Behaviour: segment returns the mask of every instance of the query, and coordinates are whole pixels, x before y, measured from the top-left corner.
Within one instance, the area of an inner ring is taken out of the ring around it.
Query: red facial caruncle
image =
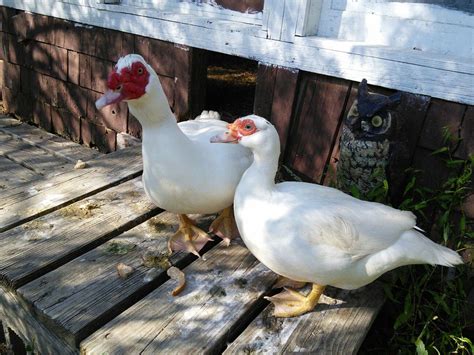
[[[253,134],[257,131],[257,127],[255,125],[254,121],[250,119],[239,119],[230,124],[228,124],[227,127],[230,130],[229,134],[239,140],[244,136],[248,136]]]
[[[96,107],[99,109],[105,106],[123,101],[124,100],[133,100],[142,97],[146,92],[146,88],[149,82],[150,75],[145,65],[141,62],[135,62],[129,67],[124,67],[118,71],[116,67],[109,76],[107,83],[109,89],[96,103]]]
[[[238,119],[232,123],[227,125],[228,131],[217,135],[210,138],[210,143],[232,143],[237,144],[244,136],[249,136],[259,131],[252,119],[240,118],[242,119]]]
[[[136,99],[145,94],[149,79],[149,73],[143,63],[139,62],[134,62],[131,66],[131,68],[127,67],[121,69],[119,73],[115,70],[109,75],[108,84],[109,89],[116,91],[119,90],[124,94],[127,100]]]

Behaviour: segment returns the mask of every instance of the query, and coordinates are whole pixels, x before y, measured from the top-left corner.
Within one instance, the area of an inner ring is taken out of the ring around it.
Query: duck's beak
[[[240,134],[239,136],[238,131],[234,125],[235,124],[230,124],[227,126],[228,130],[220,134],[214,136],[210,138],[210,142],[213,143],[231,143],[236,144],[238,143],[240,139]]]
[[[121,91],[118,91],[108,90],[105,94],[98,99],[95,104],[97,109],[99,110],[106,106],[117,103],[121,101],[125,98],[125,94],[124,96]]]

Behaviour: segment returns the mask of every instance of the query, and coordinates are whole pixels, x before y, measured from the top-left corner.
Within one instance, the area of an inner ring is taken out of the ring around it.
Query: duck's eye
[[[121,84],[117,86],[115,90],[116,91],[120,91],[122,89],[122,85]]]
[[[251,124],[246,124],[244,127],[244,129],[249,131],[250,130],[253,128]]]
[[[383,122],[382,118],[378,115],[372,117],[371,123],[373,127],[379,127],[381,126]]]
[[[144,71],[143,72],[143,68],[139,67],[141,68],[138,68],[138,74],[141,75],[142,75]]]

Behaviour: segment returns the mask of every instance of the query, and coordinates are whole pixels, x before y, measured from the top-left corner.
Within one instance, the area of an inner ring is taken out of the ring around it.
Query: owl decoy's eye
[[[383,124],[383,120],[381,116],[377,115],[376,115],[372,117],[371,122],[372,126],[377,128],[381,126]]]

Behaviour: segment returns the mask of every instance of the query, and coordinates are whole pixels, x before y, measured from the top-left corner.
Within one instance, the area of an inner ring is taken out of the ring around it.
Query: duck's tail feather
[[[213,120],[211,119],[217,120],[221,120],[221,118],[220,114],[216,111],[208,110],[210,111],[204,110],[203,110],[200,115],[195,118],[195,120]]]
[[[434,265],[440,265],[450,267],[463,263],[461,256],[456,252],[448,248],[433,242],[421,233],[415,230],[409,230],[402,234],[401,238],[404,242],[408,255],[406,256],[413,258],[416,263],[426,263]]]

